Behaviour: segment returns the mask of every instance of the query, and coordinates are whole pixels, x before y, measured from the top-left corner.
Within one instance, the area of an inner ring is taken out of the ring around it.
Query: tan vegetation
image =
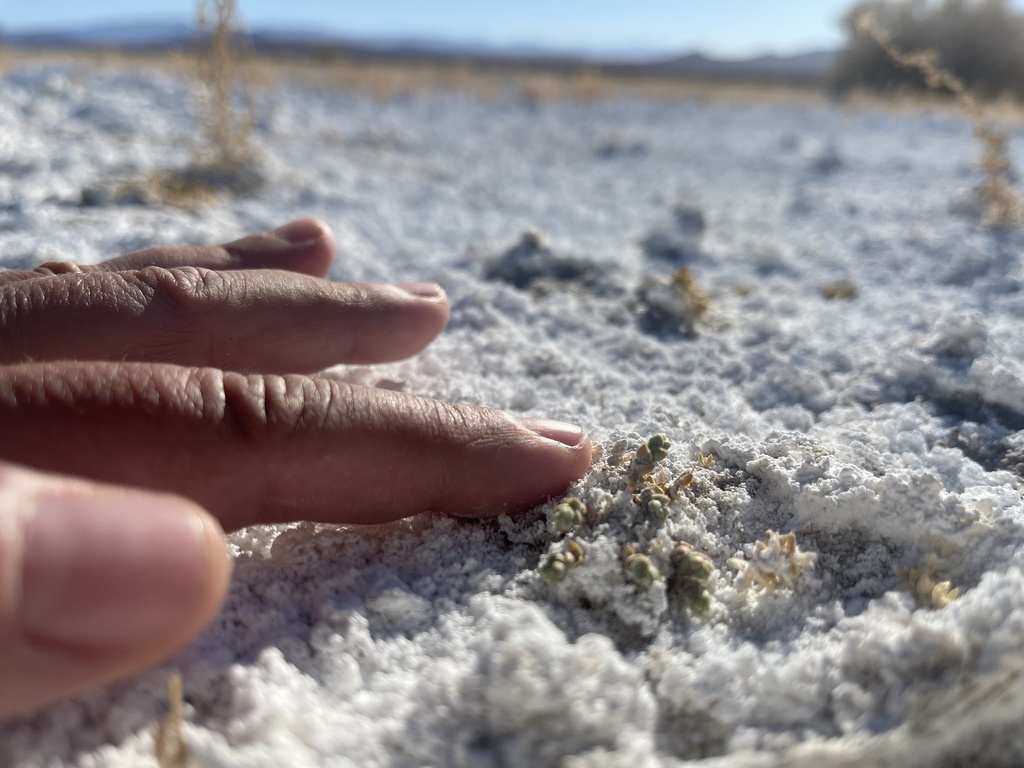
[[[936,92],[926,70],[906,66],[891,57],[859,29],[860,20],[867,15],[885,32],[892,45],[901,51],[931,51],[938,62],[973,94],[987,100],[1009,97],[1018,100],[1024,99],[1024,12],[1016,11],[1008,0],[858,0],[842,18],[848,38],[833,73],[832,86],[841,93],[854,89],[866,89],[891,95],[910,92]]]
[[[132,52],[98,49],[73,52],[24,51],[0,48],[0,71],[22,63],[55,58],[104,66],[154,67],[198,76],[199,127],[207,147],[228,158],[250,149],[252,113],[247,95],[287,79],[362,94],[383,101],[416,93],[457,90],[484,101],[513,97],[533,106],[563,100],[589,102],[626,96],[662,101],[685,100],[798,104],[825,104],[829,97],[821,81],[731,79],[718,76],[703,78],[674,72],[598,64],[455,59],[361,53],[327,45],[305,51],[256,55],[240,27],[237,0],[197,0],[199,34],[194,51]],[[1015,120],[1024,119],[1024,13],[1015,11],[1008,0],[856,0],[842,20],[849,36],[829,84],[854,108],[894,108],[904,111],[959,109],[941,89],[929,88],[923,71],[901,65],[856,28],[858,20],[868,12],[899,51],[935,51],[937,61],[975,96],[985,100],[989,114]]]
[[[289,57],[245,53],[244,67],[233,66],[234,78],[251,92],[278,87],[283,82],[293,79],[301,83],[361,94],[383,101],[414,94],[447,91],[464,93],[484,102],[510,97],[538,105],[565,100],[587,102],[624,97],[670,102],[692,100],[712,102],[771,103],[815,105],[827,103],[828,97],[821,89],[778,81],[762,83],[747,80],[705,79],[673,73],[646,73],[630,74],[606,71],[596,66],[558,66],[503,64],[499,66],[483,66],[467,61],[417,60],[410,58],[362,58],[340,54],[327,56]],[[78,67],[83,64],[104,68],[154,69],[193,78],[199,68],[196,51],[179,50],[147,52],[93,49],[76,51],[0,50],[0,66],[12,67],[44,62],[64,62]],[[235,103],[245,103],[240,95]]]
[[[233,168],[249,162],[254,154],[251,137],[253,124],[253,111],[247,90],[239,75],[242,57],[240,41],[245,39],[238,28],[237,7],[236,0],[198,0],[197,12],[196,59],[197,68],[196,113],[199,131],[202,141],[197,159],[199,163],[212,165],[222,168]]]
[[[159,723],[154,740],[154,750],[159,768],[191,768],[193,764],[187,744],[184,739],[182,728],[184,720],[183,709],[182,678],[177,672],[168,677],[168,712]]]
[[[710,79],[668,74],[623,75],[607,73],[595,67],[570,69],[507,66],[487,69],[468,62],[453,62],[376,59],[371,61],[336,55],[325,60],[276,57],[254,54],[234,74],[250,93],[273,89],[290,80],[310,85],[361,94],[382,102],[418,93],[459,92],[486,103],[509,97],[537,106],[567,100],[583,102],[625,97],[670,103],[688,101],[711,103],[776,104],[791,106],[824,106],[832,100],[824,88],[778,81],[759,83],[744,80]],[[83,64],[101,68],[153,69],[193,78],[198,68],[195,51],[132,52],[100,49],[73,51],[0,50],[0,74],[18,66],[47,62],[65,62],[79,70]],[[930,112],[959,113],[959,108],[946,96],[930,92],[885,93],[855,87],[844,95],[843,105],[852,110],[884,110],[912,114]],[[1014,98],[1002,97],[984,103],[989,114],[1004,122],[1024,123],[1024,105]]]
[[[961,79],[943,66],[937,53],[931,49],[909,52],[902,50],[894,43],[891,35],[879,26],[870,14],[864,14],[856,19],[856,29],[871,38],[894,63],[920,73],[929,90],[951,93],[956,104],[972,122],[976,137],[981,147],[979,165],[985,177],[978,190],[984,206],[983,223],[992,226],[1006,226],[1019,222],[1024,214],[1024,205],[1010,182],[1012,172],[1011,163],[1006,147],[1006,134],[991,122],[979,100]]]
[[[255,55],[240,29],[237,0],[197,0],[198,33],[193,51],[131,52],[98,49],[53,52],[16,50],[0,46],[0,72],[24,64],[54,60],[105,67],[155,68],[196,79],[197,142],[193,162],[184,169],[158,170],[145,179],[131,181],[116,192],[113,198],[163,202],[192,209],[207,205],[223,193],[245,193],[264,182],[253,137],[252,93],[273,89],[288,80],[335,90],[363,94],[380,101],[421,93],[455,90],[485,102],[513,98],[533,107],[560,101],[590,102],[623,97],[669,102],[678,101],[761,103],[810,106],[827,104],[830,96],[820,84],[693,77],[671,72],[561,63],[465,61],[361,54],[328,47],[305,54]],[[992,123],[1024,122],[1020,95],[1024,95],[1024,20],[1009,10],[1006,0],[859,0],[845,17],[852,34],[836,73],[848,108],[915,112],[940,109],[969,116],[982,149],[979,164],[985,178],[979,189],[986,224],[1004,225],[1021,220],[1024,207],[1013,185],[1005,132]],[[1016,97],[1012,88],[993,85],[992,72],[1002,72],[991,61],[1002,61],[1012,69],[1020,64],[1022,76],[1013,81],[1022,88]],[[941,48],[905,47],[902,40],[937,40]],[[906,90],[909,71],[928,91]],[[964,77],[948,66],[943,51],[951,51]],[[996,26],[1002,31],[991,39],[982,35]],[[865,9],[880,13],[881,17],[854,14]],[[999,48],[1019,40],[1022,44],[1007,51]],[[959,30],[954,22],[971,21]]]
[[[161,169],[140,180],[133,180],[119,190],[118,197],[160,201],[177,207],[198,208],[211,204],[223,193],[247,193],[263,184],[263,175],[259,168],[259,154],[253,140],[254,112],[251,96],[251,83],[242,77],[248,37],[240,30],[236,0],[198,0],[194,57],[182,61],[194,64],[197,136],[193,162],[181,169]],[[181,54],[172,54],[170,60],[176,64],[182,63]]]

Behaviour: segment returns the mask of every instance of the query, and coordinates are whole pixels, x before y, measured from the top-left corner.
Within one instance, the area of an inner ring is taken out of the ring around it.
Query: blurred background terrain
[[[922,74],[894,63],[870,37],[857,33],[855,19],[867,11],[902,50],[930,50],[977,95],[1013,106],[1024,97],[1024,0],[860,0],[793,0],[767,5],[745,0],[718,3],[651,0],[626,4],[587,3],[570,0],[555,3],[483,4],[452,0],[425,5],[409,2],[335,4],[305,0],[284,5],[253,0],[237,4],[237,35],[243,35],[252,58],[246,76],[255,81],[274,81],[279,74],[299,72],[322,83],[369,92],[382,100],[422,89],[459,89],[489,100],[513,93],[529,103],[564,98],[590,101],[629,93],[667,100],[697,95],[824,97],[854,100],[870,95],[905,101],[929,89]],[[196,5],[188,0],[164,0],[141,7],[129,1],[87,5],[53,0],[8,6],[0,12],[0,65],[42,56],[84,56],[99,62],[132,59],[164,66],[185,66],[197,39]]]

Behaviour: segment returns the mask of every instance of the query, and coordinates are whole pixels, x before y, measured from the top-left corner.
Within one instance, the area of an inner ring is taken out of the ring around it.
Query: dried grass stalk
[[[193,764],[187,744],[182,733],[183,713],[182,681],[179,673],[172,673],[168,679],[168,713],[159,723],[155,739],[155,755],[160,768],[192,768]]]
[[[1019,223],[1024,217],[1024,206],[1010,180],[1012,168],[1006,146],[1007,136],[991,122],[975,96],[959,77],[943,67],[936,52],[931,50],[908,52],[901,50],[893,41],[891,36],[877,24],[871,14],[865,13],[858,17],[855,25],[857,30],[870,36],[894,62],[901,66],[916,70],[924,76],[927,87],[935,91],[948,90],[972,123],[975,136],[981,146],[980,168],[985,178],[978,191],[985,206],[982,222],[987,226],[1004,227]]]
[[[254,125],[251,98],[240,77],[240,52],[237,42],[240,37],[236,0],[198,0],[196,48],[197,52],[197,121],[203,145],[199,150],[198,163],[225,168],[235,168],[251,160],[255,153],[251,136]],[[236,99],[245,105],[240,109],[236,108]]]

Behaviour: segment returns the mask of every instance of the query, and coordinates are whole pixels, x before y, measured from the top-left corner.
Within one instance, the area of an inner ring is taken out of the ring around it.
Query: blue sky
[[[698,50],[722,56],[744,56],[765,53],[784,54],[840,46],[843,37],[836,21],[853,0],[638,0],[611,2],[600,0],[517,0],[505,3],[492,0],[372,0],[342,2],[327,0],[238,0],[244,20],[251,27],[281,26],[326,31],[345,35],[379,37],[409,36],[453,41],[511,45],[521,44],[595,52],[648,51],[660,53]],[[194,15],[195,0],[105,0],[86,4],[78,0],[1,0],[0,25],[10,30],[129,20],[188,20]],[[1014,5],[1024,8],[1024,0],[1015,0]]]
[[[611,2],[600,0],[516,0],[512,3],[487,0],[372,0],[341,2],[326,0],[238,0],[244,20],[252,28],[272,25],[314,29],[361,36],[414,36],[464,42],[534,45],[605,52],[644,49],[673,52],[696,49],[723,55],[744,55],[766,52],[790,53],[802,50],[838,46],[842,40],[836,21],[851,0],[639,0]],[[195,0],[107,0],[91,3],[74,0],[1,0],[0,25],[9,30],[122,20],[191,19],[195,10]]]

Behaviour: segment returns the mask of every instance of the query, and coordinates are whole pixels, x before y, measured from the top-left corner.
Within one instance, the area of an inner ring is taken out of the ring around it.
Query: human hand
[[[323,280],[334,254],[334,238],[323,223],[305,219],[219,247],[152,247],[89,268],[54,262],[35,270],[0,273],[0,717],[26,713],[49,702],[88,691],[157,663],[201,631],[215,613],[227,590],[231,567],[221,532],[252,524],[304,520],[338,523],[380,523],[429,510],[482,517],[528,507],[562,491],[589,467],[590,442],[578,427],[545,420],[519,420],[501,411],[447,403],[305,374],[338,363],[376,363],[401,359],[422,350],[442,329],[448,319],[448,299],[436,284],[392,286],[339,284]]]

